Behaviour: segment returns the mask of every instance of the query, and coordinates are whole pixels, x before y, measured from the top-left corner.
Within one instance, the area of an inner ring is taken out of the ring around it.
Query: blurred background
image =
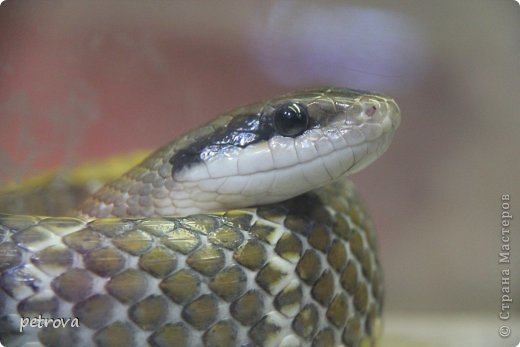
[[[405,1],[262,1],[181,2],[174,1],[5,1],[0,6],[0,185],[47,169],[73,166],[95,159],[145,148],[153,149],[222,112],[244,104],[303,87],[331,85],[380,91],[396,98],[402,110],[402,124],[388,153],[367,169],[353,177],[373,215],[378,232],[387,288],[384,346],[516,346],[520,341],[520,165],[519,161],[520,99],[520,5],[512,0]],[[501,194],[511,195],[511,264],[499,264]],[[509,267],[513,302],[510,321],[500,321],[501,271]],[[505,324],[511,327],[511,336],[501,339],[498,329]]]

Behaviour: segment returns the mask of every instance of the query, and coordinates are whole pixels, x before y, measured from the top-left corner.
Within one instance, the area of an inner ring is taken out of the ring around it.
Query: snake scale
[[[103,187],[79,206],[76,217],[54,217],[0,214],[0,341],[7,346],[332,346],[366,347],[379,345],[383,292],[381,271],[373,225],[352,184],[343,177],[360,170],[376,159],[387,149],[400,121],[400,111],[393,99],[376,93],[337,88],[325,88],[295,92],[243,107],[222,115],[161,148],[121,177]]]

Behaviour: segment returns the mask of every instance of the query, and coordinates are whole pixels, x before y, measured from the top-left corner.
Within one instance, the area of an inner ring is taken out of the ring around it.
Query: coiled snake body
[[[373,227],[350,182],[341,177],[361,169],[385,152],[400,121],[399,109],[392,99],[374,93],[334,88],[296,92],[244,107],[223,115],[160,149],[120,178],[102,188],[79,207],[79,217],[41,217],[24,215],[0,215],[0,341],[7,346],[311,346],[376,346],[380,335],[382,295],[381,273]],[[47,326],[21,325],[41,316],[40,325],[48,317]],[[58,318],[71,319],[66,327],[56,327]]]

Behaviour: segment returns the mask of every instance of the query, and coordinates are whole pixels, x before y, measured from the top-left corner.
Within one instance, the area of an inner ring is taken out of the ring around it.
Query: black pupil
[[[302,133],[307,129],[308,123],[308,116],[307,111],[303,105],[295,103],[283,105],[276,110],[274,123],[278,133],[284,136],[289,136],[293,137],[298,135]]]

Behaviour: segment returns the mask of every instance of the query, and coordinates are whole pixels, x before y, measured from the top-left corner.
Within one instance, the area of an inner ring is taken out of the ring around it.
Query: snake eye
[[[304,132],[307,128],[309,121],[309,117],[306,109],[303,105],[296,103],[292,103],[279,106],[275,111],[274,120],[274,124],[277,132],[284,136],[288,136],[293,137],[298,135]]]

